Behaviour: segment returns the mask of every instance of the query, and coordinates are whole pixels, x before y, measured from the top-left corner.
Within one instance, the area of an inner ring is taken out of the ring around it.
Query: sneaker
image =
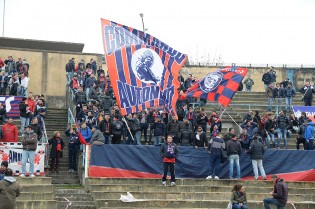
[[[73,170],[72,168],[72,172],[75,172],[74,168]]]
[[[21,175],[19,176],[24,178],[25,176],[25,174],[19,174]]]
[[[265,177],[263,177],[263,180],[267,180],[267,178]]]
[[[165,186],[166,186],[166,181],[162,181],[162,185]]]
[[[171,186],[175,186],[175,182],[171,182]]]
[[[219,178],[220,177],[216,176],[213,178],[218,180]]]
[[[69,173],[73,172],[72,171],[72,169],[69,169]]]
[[[32,178],[34,178],[36,176],[33,174],[29,176]]]
[[[211,175],[205,178],[207,179],[205,180],[212,179],[212,176]]]

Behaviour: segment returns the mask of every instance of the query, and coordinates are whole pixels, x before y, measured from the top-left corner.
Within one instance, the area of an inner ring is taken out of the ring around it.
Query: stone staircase
[[[269,192],[273,190],[273,185],[271,181],[250,181],[228,180],[210,180],[188,179],[178,179],[175,187],[165,187],[161,185],[161,180],[157,179],[117,179],[95,178],[86,179],[86,187],[91,193],[98,207],[102,209],[109,208],[121,209],[124,208],[128,209],[135,208],[148,208],[152,209],[159,208],[193,208],[197,209],[206,208],[217,209],[222,208],[226,208],[230,198],[232,186],[238,183],[244,184],[247,193],[248,207],[252,209],[259,209],[263,208],[262,200],[269,196]],[[315,182],[288,182],[289,190],[289,201],[294,203],[297,209],[306,209],[315,208]],[[119,200],[120,195],[125,195],[129,191],[136,199],[144,199],[144,201],[126,203]],[[286,209],[293,209],[293,205],[287,204]]]
[[[57,202],[54,198],[54,195],[53,186],[51,183],[51,178],[47,177],[25,178],[23,178],[17,177],[17,182],[21,185],[22,189],[21,190],[21,194],[16,200],[17,205],[17,209],[56,209],[57,207]]]

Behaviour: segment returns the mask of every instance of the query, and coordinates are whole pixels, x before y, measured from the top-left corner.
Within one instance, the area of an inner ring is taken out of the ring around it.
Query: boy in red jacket
[[[3,137],[2,140],[4,142],[18,142],[18,131],[17,126],[12,122],[14,122],[13,118],[9,118],[6,124],[2,126]]]

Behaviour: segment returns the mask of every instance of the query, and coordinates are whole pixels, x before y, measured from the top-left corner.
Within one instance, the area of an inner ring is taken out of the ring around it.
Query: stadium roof
[[[83,53],[82,52],[85,44],[81,43],[59,42],[51,41],[37,40],[27,39],[23,39],[4,37],[0,37],[0,47],[9,48],[32,49],[35,50],[60,51],[67,52]]]

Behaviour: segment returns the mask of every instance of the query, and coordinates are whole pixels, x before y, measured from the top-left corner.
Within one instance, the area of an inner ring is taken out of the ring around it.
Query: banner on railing
[[[4,161],[8,161],[9,165],[9,167],[14,173],[14,175],[19,175],[22,171],[22,160],[23,146],[20,142],[16,143],[8,143],[2,142],[4,143],[0,143],[0,162]],[[45,148],[46,144],[42,144],[38,143],[37,149],[35,153],[34,164],[34,171],[36,175],[44,175],[44,168],[45,152]],[[26,171],[29,171],[29,166],[30,166],[29,162],[27,162],[26,167]]]
[[[19,104],[21,101],[23,97],[19,96],[0,96],[0,100],[1,104],[5,106],[6,110],[6,115],[7,117],[18,118],[20,117]]]
[[[127,178],[162,178],[163,164],[159,146],[139,146],[117,145],[102,145],[100,146],[92,145],[91,149],[89,169],[89,177]],[[315,152],[311,150],[275,150],[267,149],[263,157],[264,168],[269,180],[272,174],[276,174],[288,181],[315,181]],[[194,147],[179,146],[179,155],[175,166],[177,178],[198,178],[205,179],[209,174],[209,159],[211,154],[205,149],[195,149]],[[254,179],[253,173],[252,162],[249,154],[242,153],[240,157],[241,177],[245,179]],[[229,163],[221,164],[221,169],[218,176],[221,178],[229,178]]]
[[[313,121],[315,124],[315,117],[314,119],[315,111],[315,106],[293,106],[293,110],[296,117],[298,118],[300,117],[302,112],[305,112],[307,117]]]

